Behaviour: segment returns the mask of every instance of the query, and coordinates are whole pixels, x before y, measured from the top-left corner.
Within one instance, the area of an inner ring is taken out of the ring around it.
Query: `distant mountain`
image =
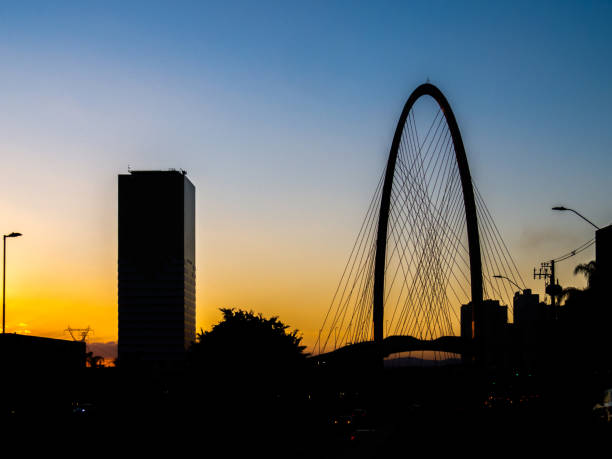
[[[384,368],[418,367],[432,367],[450,365],[457,365],[461,364],[461,359],[457,358],[452,358],[441,360],[424,359],[420,358],[412,357],[399,357],[401,358],[385,359],[384,362]]]
[[[87,351],[91,352],[95,355],[102,356],[105,360],[106,365],[112,364],[113,360],[117,358],[117,342],[113,341],[109,342],[95,342],[87,343]]]

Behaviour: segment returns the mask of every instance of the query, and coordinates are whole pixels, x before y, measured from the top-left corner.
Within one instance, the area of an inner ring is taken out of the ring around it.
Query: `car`
[[[331,418],[331,423],[333,426],[340,427],[349,426],[353,424],[353,417],[350,415],[342,415],[338,416],[335,416]]]

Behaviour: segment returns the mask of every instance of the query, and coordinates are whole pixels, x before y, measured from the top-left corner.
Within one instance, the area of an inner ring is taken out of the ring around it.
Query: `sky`
[[[303,334],[304,345],[313,345],[387,157],[399,114],[411,90],[427,80],[439,87],[449,100],[461,129],[472,174],[528,287],[543,295],[544,282],[531,279],[533,268],[593,238],[593,228],[573,214],[550,211],[555,204],[574,208],[601,227],[612,223],[609,176],[612,169],[612,27],[612,3],[603,1],[467,2],[315,2],[186,2],[0,2],[0,219],[3,235],[18,230],[24,237],[7,240],[7,331],[62,338],[67,327],[94,329],[91,342],[106,343],[117,341],[117,175],[132,169],[184,169],[196,187],[197,330],[209,328],[221,319],[220,307],[236,307],[276,316]],[[557,266],[561,285],[585,286],[572,272],[574,265],[595,258],[593,248]]]

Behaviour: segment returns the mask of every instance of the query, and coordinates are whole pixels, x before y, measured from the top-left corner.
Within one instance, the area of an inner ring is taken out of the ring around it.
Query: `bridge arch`
[[[429,96],[435,100],[444,115],[449,130],[451,135],[462,188],[466,219],[470,269],[471,297],[472,304],[476,305],[482,303],[483,297],[483,287],[481,254],[476,206],[470,171],[460,131],[454,114],[446,98],[437,87],[429,83],[425,83],[416,88],[410,96],[405,104],[396,128],[387,163],[381,197],[376,240],[376,246],[373,293],[373,321],[374,341],[382,346],[384,336],[384,303],[386,256],[389,216],[393,183],[397,158],[403,131],[410,112],[415,103],[423,96]],[[472,319],[473,323],[472,332],[474,338],[474,331],[479,329],[478,316],[473,315]],[[476,311],[477,307],[471,310]]]

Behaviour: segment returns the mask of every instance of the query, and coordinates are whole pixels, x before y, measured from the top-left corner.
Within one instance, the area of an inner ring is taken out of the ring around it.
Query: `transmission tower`
[[[68,332],[74,341],[82,342],[86,342],[87,338],[90,333],[93,333],[93,329],[89,326],[86,328],[82,329],[72,328],[68,325],[67,329],[64,330],[65,333]]]

